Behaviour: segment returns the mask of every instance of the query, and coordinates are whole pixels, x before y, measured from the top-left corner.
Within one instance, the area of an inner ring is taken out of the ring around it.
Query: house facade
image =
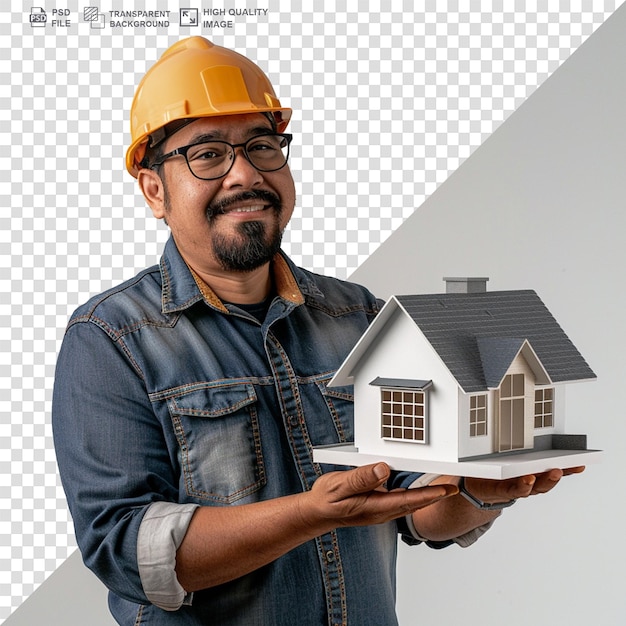
[[[586,448],[584,436],[566,435],[565,430],[565,385],[574,382],[594,379],[595,375],[534,291],[486,292],[486,279],[451,279],[446,294],[392,297],[336,374],[330,385],[354,384],[355,412],[355,445],[362,454],[450,462],[560,447]]]

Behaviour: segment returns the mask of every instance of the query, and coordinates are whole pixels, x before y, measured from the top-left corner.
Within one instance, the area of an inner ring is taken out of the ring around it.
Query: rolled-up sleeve
[[[178,482],[164,437],[163,428],[153,410],[141,372],[127,355],[123,346],[100,324],[79,321],[68,328],[58,357],[53,400],[52,422],[58,466],[74,523],[77,541],[85,563],[114,594],[141,605],[150,602],[137,561],[139,535],[144,536],[144,520],[147,528],[153,526],[157,503],[178,503]],[[179,540],[195,506],[175,505],[183,508],[176,523],[171,520],[170,539],[149,541],[155,556],[141,549],[146,559],[159,558]]]
[[[150,505],[143,518],[139,529],[137,545],[137,557],[139,573],[144,591],[149,601],[160,608],[170,611],[177,610],[184,603],[190,604],[192,594],[188,594],[179,583],[175,572],[176,552],[184,537],[192,517],[199,505],[191,504],[179,504],[164,502],[156,502]]]
[[[430,542],[419,535],[417,530],[414,525],[412,515],[407,515],[405,521],[411,535],[418,541],[425,542],[433,547],[443,547],[455,543],[461,547],[469,547],[490,529],[494,522],[493,520],[446,542]],[[439,474],[423,474],[412,483],[408,488],[419,488],[428,486],[434,480],[440,476]]]

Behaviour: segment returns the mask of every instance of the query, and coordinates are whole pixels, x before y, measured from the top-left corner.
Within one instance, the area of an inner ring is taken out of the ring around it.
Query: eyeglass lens
[[[197,177],[209,179],[218,178],[226,174],[230,168],[235,157],[235,152],[232,146],[226,142],[216,141],[210,141],[191,146],[187,152],[187,160],[192,171]],[[279,135],[266,135],[251,138],[243,147],[246,155],[254,167],[261,171],[272,171],[280,169],[286,164],[289,151],[289,143],[287,139]]]

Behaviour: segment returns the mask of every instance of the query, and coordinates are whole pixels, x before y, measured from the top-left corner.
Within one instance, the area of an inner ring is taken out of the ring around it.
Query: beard
[[[238,272],[250,272],[270,262],[281,247],[282,234],[276,218],[269,230],[263,222],[253,221],[244,222],[238,225],[236,236],[229,236],[213,230],[211,235],[213,252],[224,270]]]
[[[270,262],[281,247],[282,237],[282,231],[280,227],[280,218],[282,214],[282,207],[279,197],[274,193],[263,190],[242,192],[223,201],[210,204],[206,211],[207,220],[211,226],[211,240],[213,252],[224,270],[238,272],[250,272]],[[257,221],[245,221],[237,225],[237,231],[234,236],[223,233],[215,226],[221,215],[227,211],[228,207],[238,202],[257,198],[270,206],[265,211],[272,211],[274,220],[267,226],[265,222]]]

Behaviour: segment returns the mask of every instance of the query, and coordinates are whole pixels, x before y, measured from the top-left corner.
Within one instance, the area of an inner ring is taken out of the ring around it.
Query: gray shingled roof
[[[419,327],[466,393],[486,390],[503,370],[505,361],[515,356],[526,338],[554,383],[596,378],[594,373],[534,291],[524,290],[460,294],[439,294],[396,296],[397,300]]]

